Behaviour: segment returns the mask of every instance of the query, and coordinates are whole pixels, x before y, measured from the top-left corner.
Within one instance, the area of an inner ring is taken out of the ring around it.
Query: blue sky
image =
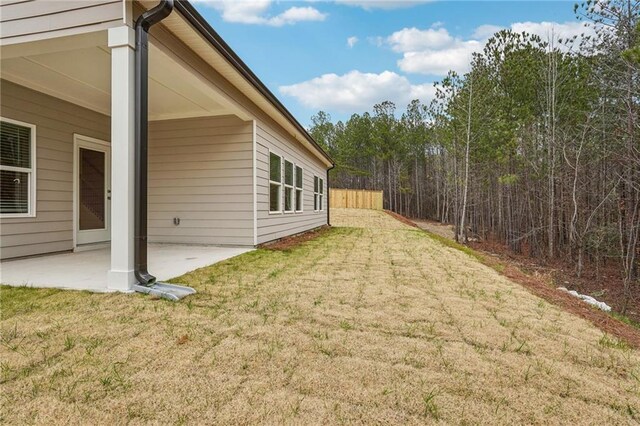
[[[347,119],[352,113],[370,110],[375,102],[392,99],[400,110],[414,97],[428,103],[433,94],[432,83],[441,79],[449,68],[464,73],[472,52],[481,49],[487,38],[499,28],[530,31],[547,38],[551,31],[556,35],[574,35],[584,31],[583,25],[574,18],[572,1],[417,1],[401,2],[388,0],[288,1],[256,0],[197,0],[194,5],[216,30],[270,89],[305,126],[309,124],[311,115],[321,109],[329,112],[334,119]]]

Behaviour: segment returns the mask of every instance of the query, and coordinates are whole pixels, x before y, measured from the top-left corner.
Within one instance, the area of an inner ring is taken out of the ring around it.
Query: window
[[[284,212],[293,212],[294,208],[294,172],[293,163],[289,161],[285,160],[285,166],[284,193]]]
[[[314,211],[323,211],[323,206],[324,184],[323,179],[316,176],[314,176]]]
[[[296,212],[303,212],[303,171],[301,167],[297,166],[295,168],[295,208]]]
[[[35,126],[0,117],[0,214],[5,217],[35,216]]]
[[[269,163],[270,173],[270,203],[269,201],[270,208],[270,212],[281,212],[281,194],[282,178],[281,157],[273,153],[270,153],[270,159]]]

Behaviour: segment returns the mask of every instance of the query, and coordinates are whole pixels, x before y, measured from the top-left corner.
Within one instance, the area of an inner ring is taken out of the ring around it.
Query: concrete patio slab
[[[15,286],[22,286],[79,289],[97,291],[106,291],[107,285],[107,273],[109,268],[110,252],[109,247],[95,250],[49,255],[37,257],[4,261],[0,263],[0,283]],[[165,280],[179,276],[187,272],[222,261],[252,250],[251,248],[200,246],[190,245],[165,244],[148,244],[149,271],[160,280]]]

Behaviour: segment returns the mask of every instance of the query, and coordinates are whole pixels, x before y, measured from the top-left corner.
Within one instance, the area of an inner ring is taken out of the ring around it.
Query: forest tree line
[[[374,105],[372,113],[354,114],[345,122],[333,122],[328,114],[321,112],[312,117],[311,134],[338,163],[331,173],[331,187],[384,190],[384,207],[412,218],[427,218],[455,225],[456,237],[463,242],[470,238],[492,239],[503,242],[514,252],[542,258],[564,257],[572,261],[579,276],[586,265],[616,264],[623,278],[625,304],[629,302],[632,288],[638,285],[640,221],[640,33],[640,2],[629,0],[591,1],[575,6],[576,15],[592,28],[586,36],[563,41],[552,33],[546,38],[504,30],[492,36],[482,52],[473,56],[469,73],[459,75],[452,71],[436,85],[436,98],[427,104],[415,99],[401,113],[391,101]]]

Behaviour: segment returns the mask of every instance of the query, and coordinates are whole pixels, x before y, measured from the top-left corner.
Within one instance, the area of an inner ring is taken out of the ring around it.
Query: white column
[[[111,202],[111,261],[108,276],[108,289],[126,292],[132,291],[132,286],[135,282],[134,271],[134,118],[134,65],[135,31],[127,26],[108,29],[108,42],[111,49],[111,170],[112,187]]]

